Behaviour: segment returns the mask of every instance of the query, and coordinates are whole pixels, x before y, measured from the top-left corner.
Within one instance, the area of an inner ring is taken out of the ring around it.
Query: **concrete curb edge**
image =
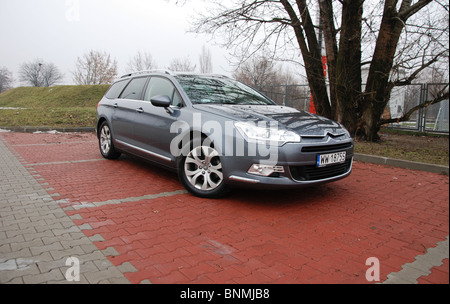
[[[397,159],[378,156],[362,154],[354,153],[354,160],[357,161],[395,167],[406,169],[416,170],[446,175],[449,176],[449,167],[447,166],[438,165],[425,163],[409,161]]]
[[[14,132],[30,133],[37,132],[46,132],[55,131],[63,133],[78,132],[94,132],[96,128],[92,127],[64,127],[60,128],[44,127],[24,126],[22,127],[0,127],[0,130],[4,130]]]

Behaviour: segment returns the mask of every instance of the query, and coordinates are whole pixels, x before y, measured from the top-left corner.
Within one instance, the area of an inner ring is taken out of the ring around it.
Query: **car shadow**
[[[234,188],[230,194],[226,197],[224,199],[246,204],[250,205],[265,206],[269,208],[283,208],[292,206],[316,204],[317,205],[324,203],[330,202],[335,200],[337,194],[341,193],[346,190],[334,184],[322,184],[320,185],[316,185],[308,186],[297,189],[267,190],[236,188]]]
[[[335,182],[308,186],[296,189],[274,189],[276,190],[261,189],[245,188],[245,186],[239,187],[233,187],[230,192],[221,198],[211,199],[207,199],[215,202],[227,204],[244,204],[248,206],[257,206],[277,209],[286,207],[312,204],[319,205],[323,203],[335,201],[337,196],[344,196],[348,191],[348,189],[339,185],[339,181]],[[156,174],[180,185],[180,189],[183,189],[176,172],[144,159],[130,155],[122,155],[119,161],[125,161],[131,165],[147,171],[151,174]],[[196,198],[191,194],[187,193],[194,198],[204,201],[204,198]]]

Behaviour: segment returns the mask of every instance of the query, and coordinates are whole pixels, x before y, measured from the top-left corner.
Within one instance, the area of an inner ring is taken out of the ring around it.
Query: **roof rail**
[[[164,69],[153,69],[151,70],[146,70],[138,71],[126,74],[121,76],[120,78],[123,78],[128,77],[133,75],[137,75],[151,73],[164,73],[170,75],[172,75],[172,73],[170,70]]]
[[[230,78],[227,76],[222,74],[208,73],[189,72],[173,72],[174,74],[172,75],[181,75],[192,76],[190,75],[197,76],[195,75],[202,76],[210,77],[225,78]]]

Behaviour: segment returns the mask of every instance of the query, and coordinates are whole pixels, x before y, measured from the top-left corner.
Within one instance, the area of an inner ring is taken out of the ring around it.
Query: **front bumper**
[[[224,170],[226,183],[237,186],[242,185],[247,187],[267,189],[290,188],[299,188],[311,185],[325,183],[335,181],[346,177],[350,175],[352,170],[353,156],[354,150],[353,141],[350,139],[343,141],[337,141],[331,140],[325,143],[307,144],[287,144],[282,147],[278,147],[275,158],[271,156],[274,165],[282,167],[284,172],[276,172],[269,176],[264,176],[248,173],[250,167],[254,164],[259,163],[265,159],[254,156],[224,156],[222,161]],[[346,151],[346,157],[345,162],[322,167],[317,167],[317,155],[323,154]]]

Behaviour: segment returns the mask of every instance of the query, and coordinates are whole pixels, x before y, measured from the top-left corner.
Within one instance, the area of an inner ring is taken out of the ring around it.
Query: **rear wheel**
[[[208,198],[216,198],[222,196],[228,192],[228,187],[224,182],[224,177],[221,159],[218,151],[212,147],[208,146],[202,146],[192,147],[187,156],[183,156],[179,164],[179,168],[180,180],[187,190],[196,196]]]
[[[106,121],[102,123],[100,127],[98,136],[99,140],[99,145],[100,151],[103,157],[107,159],[116,159],[120,157],[121,153],[117,151],[116,150],[113,143],[111,131],[109,126],[107,122]]]

